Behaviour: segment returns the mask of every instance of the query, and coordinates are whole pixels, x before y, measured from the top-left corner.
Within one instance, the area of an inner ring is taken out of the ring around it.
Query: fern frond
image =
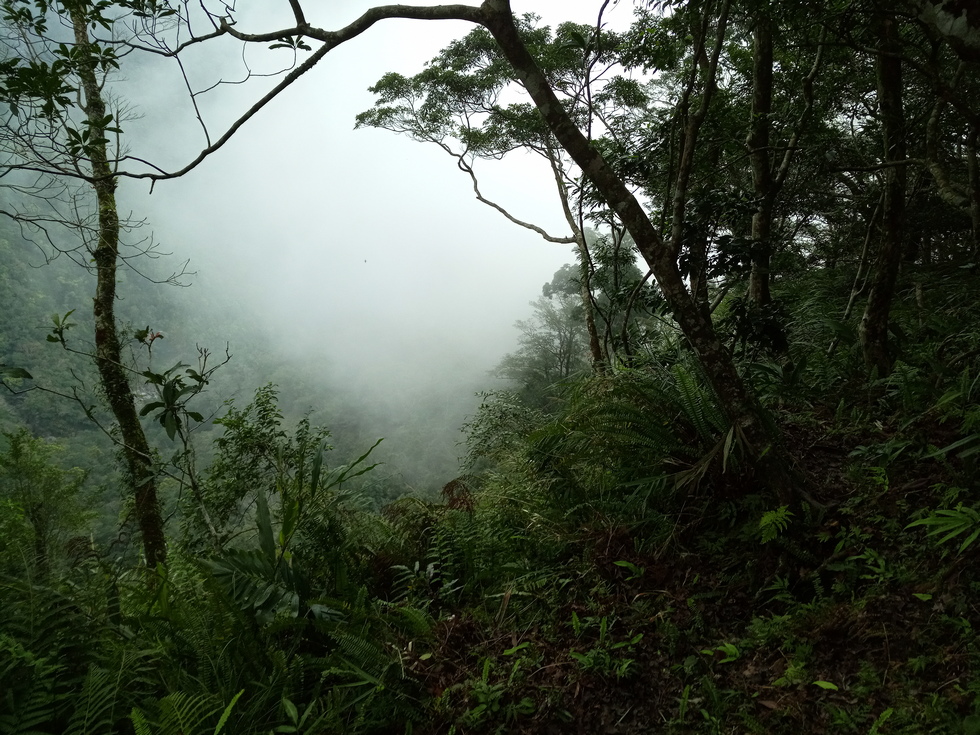
[[[700,439],[707,442],[713,441],[719,434],[728,430],[728,423],[712,392],[703,381],[699,382],[682,364],[675,364],[672,370],[677,402],[684,418],[695,428]]]
[[[134,727],[135,735],[154,735],[153,731],[144,713],[138,707],[134,707],[130,714],[130,719],[132,722]]]
[[[215,705],[213,697],[205,695],[191,695],[181,692],[175,692],[160,700],[159,707],[158,735],[197,735],[205,729],[206,722],[222,708]]]
[[[339,654],[346,662],[363,671],[375,678],[380,678],[391,664],[392,660],[385,650],[373,643],[352,633],[341,631],[335,631],[329,635],[337,644]]]
[[[108,671],[102,668],[92,666],[86,677],[80,695],[73,699],[74,712],[70,720],[66,735],[85,735],[102,732],[112,732],[114,728],[118,689],[116,678]]]

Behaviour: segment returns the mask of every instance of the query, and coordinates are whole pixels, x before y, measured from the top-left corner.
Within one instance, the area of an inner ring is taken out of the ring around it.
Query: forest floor
[[[975,702],[980,612],[974,547],[959,554],[925,539],[925,529],[906,529],[913,511],[952,503],[957,493],[940,461],[904,461],[891,428],[879,425],[864,435],[828,430],[833,422],[829,417],[790,429],[794,456],[810,481],[809,493],[825,508],[798,513],[768,542],[740,528],[738,517],[722,526],[719,513],[704,513],[704,499],[693,498],[666,546],[641,555],[629,528],[620,524],[584,529],[563,571],[557,568],[559,593],[540,598],[503,595],[495,618],[463,609],[439,623],[429,657],[416,659],[411,668],[442,716],[421,732],[582,733],[793,733],[980,732]],[[949,439],[946,427],[935,423],[911,428],[929,433],[933,444]],[[532,625],[514,626],[515,620],[533,620]],[[733,497],[745,487],[728,489]]]

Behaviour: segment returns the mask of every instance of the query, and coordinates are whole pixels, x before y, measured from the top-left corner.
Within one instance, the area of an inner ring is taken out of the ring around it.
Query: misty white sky
[[[513,225],[474,199],[467,179],[444,152],[382,130],[353,130],[355,115],[374,103],[367,89],[389,70],[412,74],[449,42],[473,27],[459,22],[386,21],[336,50],[248,124],[223,149],[183,179],[157,183],[151,196],[146,182],[125,185],[125,204],[150,219],[157,240],[178,259],[190,258],[200,287],[216,288],[282,337],[282,349],[305,359],[327,360],[342,383],[370,385],[370,392],[381,397],[389,391],[478,382],[517,341],[513,321],[529,316],[529,304],[558,267],[573,260],[569,246],[551,244]],[[174,64],[156,65],[146,60],[126,65],[120,93],[134,102],[143,119],[125,125],[131,152],[168,168],[180,168],[203,143]],[[567,235],[548,171],[529,158],[478,167],[485,195],[556,234]],[[242,75],[242,44],[203,44],[202,53],[188,58],[188,73],[196,86]],[[262,94],[270,83],[261,79],[252,84],[222,87],[200,100],[215,130]],[[565,20],[593,23],[602,0],[514,0],[515,12],[533,11],[553,26]],[[374,3],[363,0],[306,3],[309,22],[325,28],[341,27]],[[238,22],[242,31],[269,31],[275,26],[268,16],[253,20],[243,11]],[[615,27],[629,23],[633,6],[625,2],[606,11]],[[249,63],[264,69],[262,49],[249,49]],[[281,9],[288,23],[288,3],[284,0],[264,7]]]

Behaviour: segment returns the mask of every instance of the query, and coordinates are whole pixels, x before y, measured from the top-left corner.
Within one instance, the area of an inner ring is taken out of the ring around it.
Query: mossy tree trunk
[[[80,7],[74,6],[70,13],[76,48],[81,51],[78,64],[83,107],[88,123],[89,141],[83,153],[91,168],[90,183],[96,196],[98,218],[97,237],[92,253],[97,273],[96,294],[94,300],[95,344],[96,363],[105,396],[118,425],[130,485],[133,493],[136,520],[141,533],[146,565],[151,569],[166,562],[167,551],[163,520],[157,495],[156,475],[150,448],[138,416],[127,370],[122,361],[120,340],[114,314],[120,234],[120,225],[115,194],[116,180],[108,155],[107,129],[110,124],[87,29],[87,20]]]

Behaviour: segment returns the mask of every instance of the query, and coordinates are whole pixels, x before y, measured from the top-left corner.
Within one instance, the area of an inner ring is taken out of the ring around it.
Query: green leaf
[[[576,29],[569,29],[567,33],[569,40],[564,44],[563,48],[573,48],[583,50],[587,48],[587,41],[584,35]]]
[[[831,682],[821,680],[813,681],[813,684],[821,688],[826,690],[839,691],[839,687]]]
[[[289,699],[284,697],[282,703],[288,717],[294,725],[298,723],[299,719],[299,714],[296,706]]]
[[[165,407],[165,404],[159,401],[155,401],[147,404],[140,410],[139,414],[141,417],[146,415],[152,411]]]
[[[279,536],[279,543],[280,547],[285,548],[298,525],[301,507],[300,501],[297,499],[285,504]]]
[[[320,481],[320,477],[322,472],[324,448],[321,443],[313,459],[311,470],[310,489],[311,487],[311,498],[315,497]]]
[[[943,544],[968,531],[973,531],[959,547],[960,554],[980,537],[980,513],[973,508],[963,506],[961,502],[954,509],[940,509],[933,511],[927,517],[906,525],[906,529],[921,526],[933,527],[926,534],[931,537],[940,536],[938,543]]]
[[[0,365],[0,376],[9,378],[28,379],[32,379],[33,376],[26,370],[22,368],[16,367]],[[57,339],[52,340],[57,342]]]
[[[173,413],[169,411],[162,414],[161,421],[165,429],[167,435],[170,440],[174,440],[177,431],[178,425],[177,419]]]
[[[942,456],[954,450],[965,447],[969,447],[957,455],[963,458],[980,450],[980,446],[974,447],[968,446],[977,443],[980,438],[980,434],[971,434],[941,449],[938,449],[925,456],[924,459],[930,459]]]
[[[877,735],[882,725],[891,717],[894,712],[894,708],[887,708],[881,713],[868,731],[868,735]]]
[[[219,735],[231,714],[233,708],[239,699],[244,693],[245,689],[241,689],[231,700],[224,710],[215,728],[213,735]]]
[[[958,550],[958,552],[962,554],[965,549],[969,547],[980,535],[980,528],[978,528],[962,543]]]

